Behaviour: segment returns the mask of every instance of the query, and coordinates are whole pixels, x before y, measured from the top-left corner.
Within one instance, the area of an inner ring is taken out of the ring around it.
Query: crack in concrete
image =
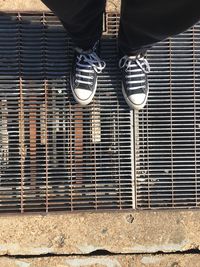
[[[1,258],[5,257],[18,259],[23,258],[34,258],[57,257],[79,257],[98,256],[124,256],[143,255],[177,255],[183,255],[196,254],[200,254],[200,250],[198,249],[188,249],[190,250],[171,252],[166,252],[160,251],[153,253],[116,253],[110,252],[106,250],[97,250],[87,254],[56,254],[52,253],[33,255],[10,255],[8,254],[0,255],[0,259]]]

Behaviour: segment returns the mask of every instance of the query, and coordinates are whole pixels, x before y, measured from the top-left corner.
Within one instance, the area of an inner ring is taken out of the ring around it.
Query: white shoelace
[[[145,87],[145,74],[148,74],[150,71],[150,66],[147,60],[143,56],[137,55],[139,56],[125,56],[120,59],[119,64],[119,68],[125,68],[125,72],[127,72],[127,74],[125,78],[127,78],[127,79],[126,83],[131,85],[127,88],[130,90],[142,89],[142,91]],[[130,86],[133,85],[135,86]],[[143,80],[143,84],[142,82]]]
[[[81,55],[77,56],[78,62],[77,60],[76,75],[76,80],[74,80],[78,83],[81,83],[89,85],[90,85],[94,84],[90,81],[88,81],[93,79],[92,75],[90,76],[84,74],[93,74],[94,72],[94,71],[99,74],[100,73],[101,73],[104,68],[105,68],[106,64],[105,62],[101,60],[95,52],[91,52],[93,53],[85,54],[79,54]]]

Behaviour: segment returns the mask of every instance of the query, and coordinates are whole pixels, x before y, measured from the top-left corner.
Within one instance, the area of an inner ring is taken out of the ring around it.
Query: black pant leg
[[[42,0],[42,2],[48,6],[58,17],[69,34],[76,46],[77,46],[85,50],[92,48],[97,40],[100,39],[102,32],[103,12],[105,8],[105,4],[106,0]]]
[[[139,52],[144,52],[154,44],[165,39],[170,36],[177,34],[185,30],[196,23],[200,18],[200,0],[122,0],[121,11],[121,17],[119,33],[119,47],[123,54],[133,55]]]

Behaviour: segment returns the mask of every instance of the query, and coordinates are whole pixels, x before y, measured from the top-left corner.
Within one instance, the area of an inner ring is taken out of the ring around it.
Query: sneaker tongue
[[[80,54],[88,54],[93,52],[93,49],[83,50],[82,48],[76,47],[75,46],[75,51]]]
[[[78,62],[80,63],[78,64],[85,65],[81,67],[80,65],[80,69],[82,68],[85,69],[83,68],[92,69],[92,66],[87,62],[86,62],[84,58],[80,58],[82,59]]]
[[[87,85],[87,84],[82,83],[77,83],[77,88],[79,85],[80,84],[81,84],[81,89],[83,90],[92,91],[92,87]]]

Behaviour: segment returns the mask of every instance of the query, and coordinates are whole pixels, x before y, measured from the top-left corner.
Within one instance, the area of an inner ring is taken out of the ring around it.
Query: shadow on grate
[[[102,58],[107,62],[107,67],[104,73],[100,75],[98,90],[93,102],[85,108],[73,102],[69,88],[68,78],[73,54],[71,42],[57,18],[50,13],[33,14],[21,13],[0,14],[0,140],[0,213],[65,211],[88,210],[130,209],[134,206],[132,185],[133,163],[132,158],[133,154],[132,115],[125,103],[121,94],[116,55],[116,34],[118,22],[118,14],[109,14],[105,15],[104,34],[102,42]]]

